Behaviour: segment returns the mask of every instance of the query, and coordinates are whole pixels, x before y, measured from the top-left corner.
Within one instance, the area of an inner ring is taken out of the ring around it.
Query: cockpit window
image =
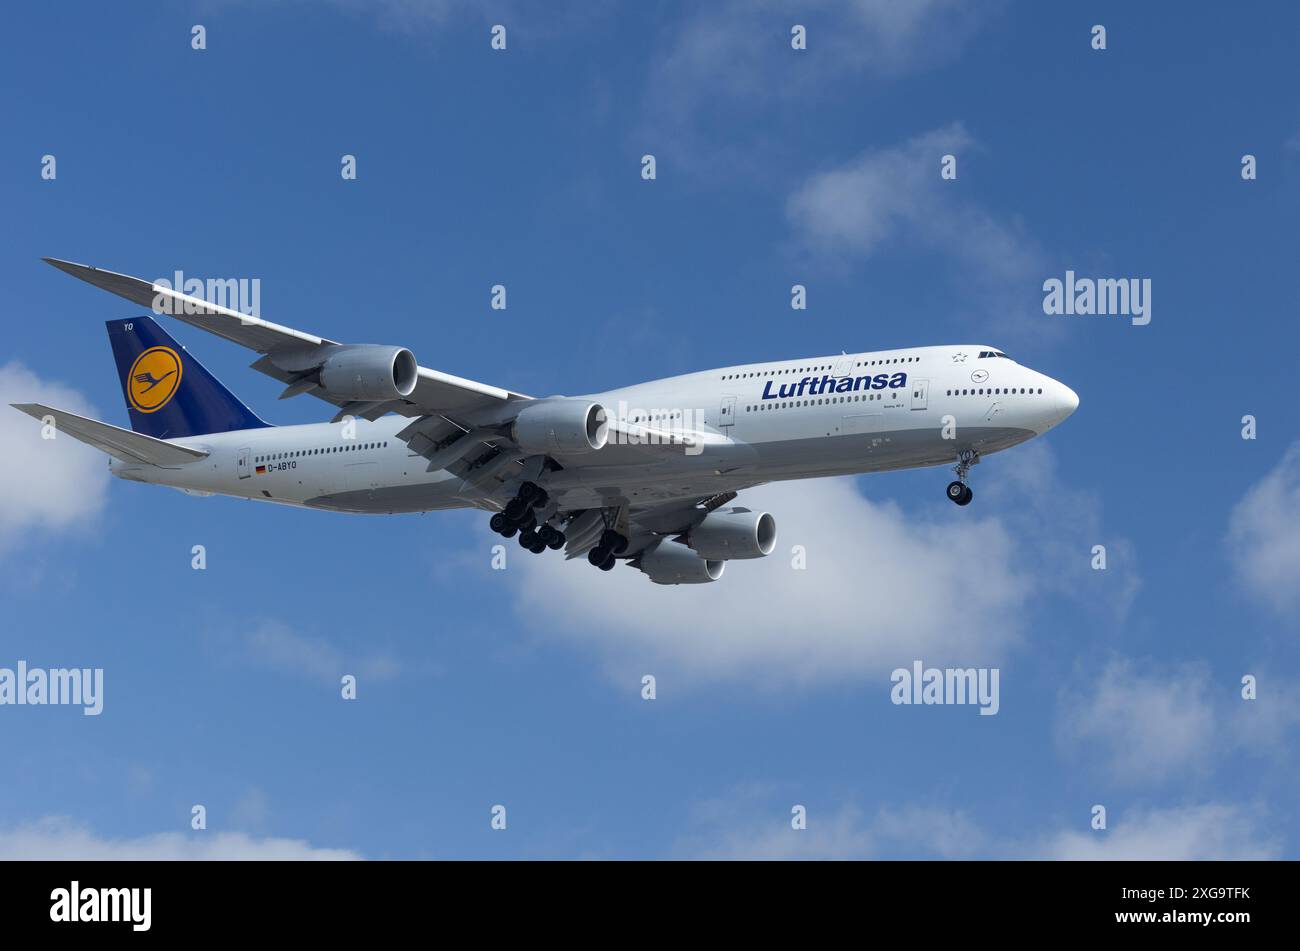
[[[979,359],[990,358],[1003,358],[1010,359],[1006,353],[995,351],[981,351],[978,356]]]

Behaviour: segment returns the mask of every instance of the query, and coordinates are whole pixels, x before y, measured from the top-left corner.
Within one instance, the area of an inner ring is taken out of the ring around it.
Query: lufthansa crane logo
[[[182,365],[179,356],[172,348],[157,345],[145,351],[136,358],[129,371],[127,391],[131,405],[141,413],[152,413],[164,407],[172,398],[178,389],[182,373]]]

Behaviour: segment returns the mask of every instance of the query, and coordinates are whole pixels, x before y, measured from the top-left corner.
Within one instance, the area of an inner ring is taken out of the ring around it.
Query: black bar
[[[1294,863],[1234,862],[879,862],[792,863],[670,862],[447,862],[280,863],[34,862],[1,865],[0,907],[8,934],[155,935],[170,939],[279,935],[335,940],[348,935],[371,938],[417,933],[434,942],[518,935],[528,941],[559,934],[638,935],[674,943],[686,934],[720,930],[763,938],[808,927],[847,929],[846,936],[871,937],[901,927],[919,940],[1050,934],[1166,936],[1176,941],[1206,937],[1217,941],[1277,930],[1286,925],[1296,872]],[[116,922],[54,921],[51,916],[69,912],[74,880],[85,912],[100,907],[102,889],[149,889],[148,930],[143,930],[143,890],[128,904],[122,891],[108,893],[105,908],[128,920]]]

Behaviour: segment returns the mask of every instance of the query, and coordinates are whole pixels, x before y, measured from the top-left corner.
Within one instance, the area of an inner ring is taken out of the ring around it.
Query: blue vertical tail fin
[[[269,425],[255,415],[176,341],[150,315],[108,322],[107,327],[133,431],[162,439],[168,439],[265,427]]]

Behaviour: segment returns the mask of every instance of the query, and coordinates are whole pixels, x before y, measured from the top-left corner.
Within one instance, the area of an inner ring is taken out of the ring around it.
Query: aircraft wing
[[[687,495],[673,500],[619,506],[614,514],[613,521],[618,530],[630,538],[643,538],[649,535],[671,536],[685,533],[700,522],[705,515],[737,499],[739,489],[707,495]],[[578,515],[566,529],[566,560],[584,555],[596,544],[605,525],[599,509],[591,509]],[[748,488],[761,484],[756,482],[740,487]]]
[[[525,395],[419,366],[414,389],[403,399],[368,402],[351,401],[330,396],[312,376],[330,354],[345,346],[339,342],[271,322],[145,280],[85,265],[46,257],[45,262],[77,278],[112,293],[262,354],[251,367],[287,384],[281,398],[308,392],[341,408],[337,419],[347,414],[373,420],[390,411],[412,417],[445,415],[459,418],[492,409],[511,400],[530,399]]]
[[[52,417],[57,432],[65,433],[124,462],[138,462],[164,467],[173,467],[196,461],[207,456],[207,452],[179,445],[41,404],[10,404],[15,408],[38,420]]]

